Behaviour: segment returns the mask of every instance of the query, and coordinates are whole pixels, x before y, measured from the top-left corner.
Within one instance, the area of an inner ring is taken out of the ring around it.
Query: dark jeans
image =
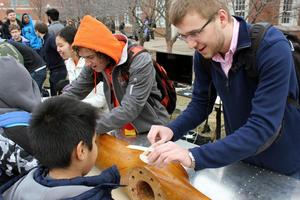
[[[57,95],[57,91],[56,84],[61,80],[62,80],[66,79],[67,75],[67,71],[64,67],[63,69],[55,70],[50,71],[50,80],[49,78],[50,86],[51,96],[55,96]]]
[[[35,80],[40,90],[41,93],[42,91],[43,84],[46,78],[47,69],[45,68],[36,72],[35,71],[31,73],[31,77]]]

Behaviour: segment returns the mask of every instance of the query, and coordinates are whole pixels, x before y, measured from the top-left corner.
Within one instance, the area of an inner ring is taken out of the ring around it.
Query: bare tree
[[[134,23],[133,27],[135,34],[138,36],[139,42],[142,46],[145,42],[145,38],[143,34],[143,29],[148,28],[148,29],[152,29],[154,27],[149,26],[149,24],[145,24],[143,20],[143,17],[147,16],[152,22],[157,24],[160,19],[161,21],[161,19],[165,21],[165,31],[161,32],[157,31],[157,29],[155,30],[156,34],[160,35],[160,36],[165,38],[166,43],[167,47],[167,52],[172,52],[172,48],[174,43],[175,43],[177,37],[172,37],[172,33],[171,24],[169,20],[169,17],[168,12],[171,1],[172,0],[136,0],[130,5],[130,9],[133,19]],[[140,8],[141,13],[137,13],[137,8]],[[141,15],[142,12],[142,17]]]
[[[276,24],[278,23],[278,19],[286,14],[286,12],[284,11],[280,11],[280,0],[249,0],[249,4],[244,8],[245,11],[248,10],[247,15],[244,16],[246,20],[250,22],[251,23],[255,23],[256,21],[260,21],[262,20],[267,21],[271,23]],[[241,13],[240,6],[242,5],[237,5],[235,0],[228,0],[227,2],[231,5],[233,9],[234,15],[240,15]],[[292,12],[297,10],[299,11],[299,7],[300,7],[298,2],[296,2],[294,7],[293,8],[292,4],[288,5],[293,14],[291,17],[295,17],[297,20],[300,16],[295,16],[298,12]]]
[[[44,11],[45,13],[46,3],[48,1],[44,0],[31,0],[30,3],[30,5],[33,9],[34,14],[38,17],[39,20],[42,20],[43,19]]]

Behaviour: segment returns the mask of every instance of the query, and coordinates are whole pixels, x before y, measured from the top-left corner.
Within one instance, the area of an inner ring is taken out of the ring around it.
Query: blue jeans
[[[46,78],[46,74],[47,72],[46,68],[43,69],[36,72],[37,71],[35,71],[31,73],[31,77],[35,80],[40,90],[41,93],[42,91],[43,84]]]

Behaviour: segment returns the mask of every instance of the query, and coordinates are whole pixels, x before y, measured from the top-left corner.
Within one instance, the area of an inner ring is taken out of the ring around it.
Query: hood
[[[37,85],[33,80],[30,75],[28,71],[21,64],[17,63],[15,59],[10,56],[1,56],[0,59],[0,111],[2,110],[13,108],[20,110],[25,110],[31,113],[35,106],[41,102],[41,97],[39,89]]]
[[[33,25],[33,23],[32,18],[29,14],[25,13],[22,15],[21,22],[23,26],[25,26],[29,25]],[[23,18],[26,14],[29,18],[29,23],[27,24],[26,25],[23,19]]]
[[[122,43],[116,39],[108,28],[102,23],[96,19],[88,15],[82,19],[76,35],[74,39],[73,46],[87,48],[107,55],[112,58],[115,62],[115,63],[119,63],[119,62],[121,58],[123,47]]]

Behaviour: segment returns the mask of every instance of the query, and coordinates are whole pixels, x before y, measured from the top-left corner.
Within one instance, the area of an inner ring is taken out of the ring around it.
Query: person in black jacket
[[[40,38],[42,38],[43,42],[43,45],[40,52],[42,57],[46,62],[47,66],[50,71],[50,80],[49,78],[50,86],[51,96],[56,96],[57,94],[57,83],[62,80],[66,79],[67,75],[67,72],[66,67],[64,61],[57,51],[57,47],[55,41],[55,36],[50,34],[48,34],[48,28],[46,24],[44,23],[36,23],[35,28],[35,30]]]
[[[6,12],[7,17],[7,21],[4,23],[3,24],[2,31],[3,33],[1,37],[4,39],[11,39],[11,35],[9,29],[10,24],[18,24],[21,29],[22,29],[22,24],[20,20],[16,18],[16,14],[14,10],[12,9],[8,9]]]
[[[46,68],[46,64],[45,62],[39,54],[31,48],[27,46],[17,42],[11,41],[8,42],[15,47],[21,54],[23,57],[24,61],[24,65],[38,85],[41,92],[42,92],[42,90],[43,84],[46,78],[46,74],[47,72]]]

